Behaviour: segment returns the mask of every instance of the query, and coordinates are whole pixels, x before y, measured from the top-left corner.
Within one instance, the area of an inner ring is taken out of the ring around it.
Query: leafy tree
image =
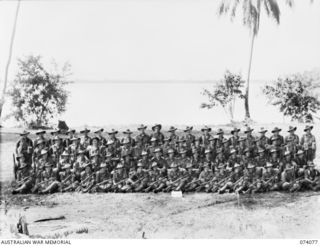
[[[250,119],[249,102],[249,86],[251,67],[253,52],[254,42],[255,38],[258,34],[259,30],[261,13],[264,9],[267,15],[267,16],[275,20],[277,24],[280,24],[280,9],[277,0],[222,0],[218,8],[218,15],[230,15],[231,21],[236,17],[238,8],[242,10],[242,18],[244,26],[248,27],[251,33],[251,40],[249,60],[248,71],[246,83],[245,96],[244,104],[245,108],[245,118],[246,120]],[[292,7],[293,5],[293,0],[286,0],[287,6]]]
[[[314,114],[320,109],[320,102],[318,96],[316,92],[319,87],[319,82],[315,83],[317,82],[313,79],[313,76],[309,76],[305,73],[304,75],[297,74],[289,76],[285,78],[280,78],[272,85],[267,85],[263,88],[263,92],[267,97],[270,103],[278,107],[280,111],[286,116],[290,116],[292,121],[296,120],[300,122],[313,122],[314,118]]]
[[[208,103],[202,103],[200,107],[210,109],[217,106],[221,106],[229,117],[232,122],[234,118],[234,111],[236,98],[242,98],[243,100],[244,96],[241,90],[245,82],[240,75],[236,74],[232,74],[231,72],[227,71],[224,75],[224,79],[215,85],[212,92],[206,89],[203,90],[202,94],[208,97]]]
[[[24,59],[19,59],[18,61],[19,71],[14,81],[12,88],[9,93],[12,99],[13,105],[13,111],[11,115],[19,122],[22,122],[29,127],[36,128],[42,127],[48,124],[49,120],[62,113],[66,110],[66,105],[68,94],[64,86],[71,82],[68,78],[70,74],[70,66],[67,62],[62,68],[60,72],[56,63],[54,63],[53,71],[49,71],[43,67],[40,56],[29,56]]]

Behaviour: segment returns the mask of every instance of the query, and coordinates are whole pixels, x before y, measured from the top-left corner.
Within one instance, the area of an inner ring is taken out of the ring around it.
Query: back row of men
[[[283,137],[280,133],[281,129],[276,127],[271,131],[272,135],[269,139],[266,135],[267,129],[260,128],[258,137],[252,136],[253,128],[247,127],[243,131],[246,136],[239,137],[240,129],[235,128],[231,130],[231,138],[225,138],[223,129],[219,129],[215,135],[211,135],[211,128],[206,126],[201,129],[202,135],[198,138],[192,134],[192,127],[186,127],[184,136],[178,137],[176,127],[170,127],[167,138],[161,131],[161,125],[157,124],[152,127],[153,132],[150,137],[146,132],[146,126],[142,125],[138,128],[140,134],[134,139],[130,130],[123,131],[124,136],[121,140],[117,138],[118,131],[112,129],[107,140],[103,135],[103,128],[94,132],[95,136],[89,137],[90,130],[86,129],[80,131],[81,137],[76,136],[76,130],[69,130],[66,137],[61,135],[60,131],[52,131],[50,140],[45,137],[46,131],[40,131],[36,133],[37,137],[33,142],[28,136],[29,132],[20,133],[21,137],[16,146],[16,158],[14,158],[14,170],[17,183],[13,193],[37,192],[42,193],[53,192],[58,190],[63,191],[81,190],[85,192],[98,191],[162,191],[178,190],[191,191],[200,190],[225,192],[225,190],[243,192],[258,192],[270,190],[283,190],[319,189],[318,171],[314,169],[313,161],[316,153],[316,144],[315,137],[311,134],[313,126],[305,126],[305,133],[300,139],[295,133],[296,127],[289,127],[287,136]]]

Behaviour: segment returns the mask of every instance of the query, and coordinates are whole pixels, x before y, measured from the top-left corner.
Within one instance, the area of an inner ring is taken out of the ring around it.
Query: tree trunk
[[[248,72],[247,77],[246,83],[245,96],[244,104],[245,108],[245,120],[251,119],[250,115],[249,106],[249,84],[250,80],[251,66],[252,62],[253,50],[255,35],[254,31],[252,31],[251,44],[249,60]]]
[[[5,70],[4,84],[3,86],[1,98],[0,103],[0,118],[1,120],[2,110],[4,105],[5,99],[6,89],[8,81],[8,76],[9,68],[11,61],[12,54],[14,41],[16,29],[17,22],[19,11],[21,0],[18,0],[15,16],[14,23],[11,36],[9,51],[9,54]]]

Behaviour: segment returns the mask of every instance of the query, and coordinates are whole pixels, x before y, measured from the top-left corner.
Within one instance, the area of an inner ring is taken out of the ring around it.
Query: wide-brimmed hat
[[[164,142],[167,142],[171,140],[169,136],[168,136],[164,138]]]
[[[42,151],[41,149],[40,156],[46,155],[44,154],[48,154],[48,151],[44,149]]]
[[[201,129],[202,133],[204,131],[208,131],[209,132],[213,129],[209,128],[211,127],[205,126]]]
[[[44,165],[44,167],[52,167],[53,166],[52,163],[48,162],[47,161]]]
[[[249,126],[244,129],[244,133],[252,132],[254,129],[253,129]]]
[[[66,164],[62,166],[62,168],[63,170],[71,168],[71,165],[70,164]]]
[[[59,129],[55,129],[51,131],[50,134],[53,135],[57,133],[59,133],[57,134],[61,133],[61,130]]]
[[[236,127],[231,130],[231,134],[234,134],[234,132],[240,132],[240,129]]]
[[[45,143],[45,140],[41,138],[41,139],[36,140],[36,146],[40,145],[41,144]]]
[[[168,131],[169,132],[173,132],[177,130],[178,129],[173,126],[171,126]]]
[[[174,150],[170,148],[167,152],[168,154],[173,153],[174,153]]]
[[[154,153],[161,152],[161,149],[160,148],[156,148],[154,151]]]
[[[308,161],[307,164],[308,167],[315,167],[314,163],[312,162],[314,161]]]
[[[277,153],[277,149],[273,148],[270,150],[270,153]]]
[[[208,162],[204,162],[203,165],[203,167],[209,167],[209,163]]]
[[[119,169],[123,168],[123,166],[120,162],[119,164],[117,164],[116,168]]]
[[[183,154],[187,153],[187,150],[185,149],[181,149],[179,152],[179,154]]]
[[[107,165],[105,162],[103,162],[100,164],[100,168],[104,168],[108,166]]]
[[[144,166],[142,162],[140,160],[137,164],[137,167],[143,167]]]
[[[234,168],[237,168],[242,166],[238,163],[235,163],[234,166]]]
[[[18,134],[21,136],[26,136],[30,134],[31,133],[25,130],[22,132]]]
[[[184,132],[191,131],[193,130],[193,126],[186,126],[186,129],[184,129]]]
[[[105,129],[101,128],[93,132],[97,134],[98,133],[100,133],[104,131],[104,130]]]
[[[284,152],[284,156],[287,156],[291,154],[291,152],[287,150],[287,151]]]
[[[297,155],[303,155],[304,153],[304,151],[302,150],[298,150]]]
[[[269,162],[267,162],[266,165],[267,169],[269,167],[273,167],[273,164]]]
[[[17,162],[20,158],[24,157],[25,156],[21,153],[18,153],[16,157]]]
[[[154,142],[158,140],[154,137],[153,136],[150,140],[150,142]]]
[[[247,169],[251,169],[256,167],[251,163],[249,163],[247,167]]]
[[[297,127],[289,126],[288,132],[296,131]]]
[[[283,130],[277,127],[274,127],[272,131],[271,130],[272,133],[277,132],[281,132],[279,131]]]
[[[147,151],[142,151],[141,154],[141,156],[145,156],[149,154],[148,153]]]
[[[80,134],[87,133],[91,132],[90,131],[89,129],[85,128],[85,129],[80,131]]]
[[[177,164],[173,162],[170,167],[173,168],[177,168],[179,166]]]
[[[225,133],[224,132],[223,129],[219,128],[216,134],[216,135],[220,135]]]
[[[110,160],[115,161],[119,161],[120,160],[119,157],[114,157]]]
[[[211,153],[211,150],[210,149],[206,149],[204,152],[205,154],[210,153]]]
[[[313,126],[309,125],[306,125],[304,131],[311,130],[313,129]]]
[[[157,162],[153,162],[151,166],[152,167],[157,167],[158,166]]]
[[[43,130],[37,132],[34,134],[38,135],[45,134],[47,132]]]
[[[190,162],[186,164],[186,168],[193,168],[193,166],[191,162]]]
[[[108,132],[109,135],[116,134],[118,134],[118,131],[114,129],[110,129],[112,130]]]
[[[93,140],[97,140],[99,143],[100,140],[101,139],[96,136],[95,136],[91,138],[91,142],[92,144]]]
[[[160,124],[156,124],[152,126],[152,128],[153,132],[155,128],[158,127],[161,131],[162,125]]]
[[[19,169],[23,169],[27,167],[28,165],[28,164],[24,162],[25,163],[22,163],[20,167],[19,168]]]
[[[110,139],[107,141],[107,145],[111,145],[115,142],[114,141]]]
[[[236,153],[236,149],[232,148],[230,151],[230,154]]]
[[[127,131],[123,131],[123,134],[132,134],[133,132],[129,129],[125,130]]]
[[[263,127],[262,126],[258,132],[261,133],[266,133],[268,130]]]
[[[69,157],[69,153],[66,151],[62,151],[64,152],[60,155],[63,157]]]
[[[148,127],[143,124],[142,124],[137,128],[138,130],[145,129]]]
[[[70,129],[66,132],[67,134],[71,133],[75,133],[77,131],[74,129]]]

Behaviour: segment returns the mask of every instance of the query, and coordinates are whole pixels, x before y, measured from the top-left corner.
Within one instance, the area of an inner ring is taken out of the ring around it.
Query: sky
[[[202,88],[211,88],[212,81],[220,80],[226,70],[240,74],[246,79],[249,59],[250,35],[248,28],[243,26],[240,17],[231,22],[228,17],[218,17],[217,12],[219,0],[101,0],[79,1],[73,0],[59,1],[47,0],[39,1],[23,0],[21,4],[13,52],[12,63],[9,72],[9,81],[13,80],[18,71],[17,66],[17,59],[30,55],[41,55],[46,66],[53,59],[62,66],[64,62],[70,62],[72,69],[72,81],[85,83],[75,83],[69,87],[70,93],[66,112],[60,117],[72,125],[93,125],[161,122],[167,124],[199,124],[222,123],[228,121],[222,109],[206,110],[200,109],[199,105],[205,100],[201,94]],[[254,81],[268,82],[285,75],[315,69],[320,72],[320,1],[315,0],[313,4],[305,0],[297,0],[291,9],[280,0],[281,16],[279,26],[263,12],[261,19],[260,30],[255,41],[251,74],[252,83],[250,93],[251,113],[254,119],[261,122],[282,121],[283,117],[275,107],[268,105],[259,85],[254,84]],[[2,87],[10,39],[17,1],[0,1],[0,87]],[[243,102],[236,105],[236,120],[243,120]],[[6,103],[4,109],[4,116],[11,112],[10,104]],[[173,81],[194,81],[194,85],[173,83]],[[120,80],[124,81],[131,80],[130,84],[114,84]],[[210,81],[207,85],[196,81]],[[159,80],[170,81],[162,85]]]
[[[242,26],[240,18],[231,23],[228,17],[217,17],[217,6],[220,1],[198,0],[135,0],[65,1],[22,1],[13,53],[13,60],[8,79],[13,79],[17,71],[17,59],[30,54],[42,56],[47,63],[54,58],[60,65],[67,61],[72,65],[73,80],[209,80],[221,78],[226,69],[246,75],[249,57],[250,38],[248,29]],[[281,18],[280,26],[263,14],[259,33],[254,46],[252,70],[252,79],[257,80],[274,79],[278,76],[312,69],[320,66],[320,1],[316,1],[312,4],[305,0],[296,0],[294,8],[290,9],[281,2]],[[9,43],[16,5],[16,1],[0,1],[0,8],[0,81],[3,82],[5,64],[8,54]]]

